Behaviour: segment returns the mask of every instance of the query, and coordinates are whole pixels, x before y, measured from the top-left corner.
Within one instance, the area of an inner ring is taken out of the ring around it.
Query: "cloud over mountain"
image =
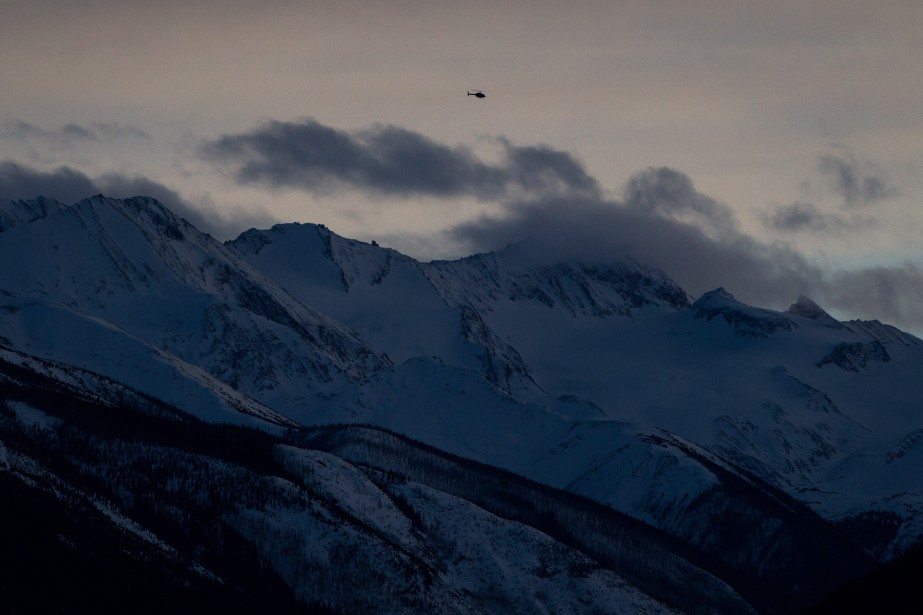
[[[344,188],[391,196],[426,196],[440,198],[470,197],[493,200],[524,193],[599,194],[597,181],[588,175],[582,165],[569,154],[546,146],[517,146],[504,139],[499,139],[504,154],[501,161],[494,163],[481,160],[468,147],[444,145],[411,130],[391,125],[376,125],[365,130],[347,131],[327,126],[311,119],[295,122],[270,121],[248,132],[224,135],[205,143],[201,149],[204,157],[218,164],[231,164],[235,180],[243,184],[257,184],[274,188],[288,188],[323,194]]]
[[[536,238],[563,254],[583,258],[601,258],[627,254],[660,267],[694,295],[724,285],[741,296],[765,301],[796,296],[821,277],[820,272],[796,252],[782,245],[765,244],[745,234],[739,229],[732,210],[727,206],[697,191],[689,177],[673,168],[648,168],[630,178],[619,199],[558,197],[518,201],[507,205],[500,216],[485,216],[451,230],[451,237],[475,250],[488,250],[528,237]]]
[[[862,315],[868,318],[876,318],[891,323],[897,323],[905,328],[912,328],[918,335],[923,329],[923,313],[920,308],[923,303],[923,268],[915,264],[906,262],[897,266],[876,266],[855,270],[839,272],[831,276],[825,287],[825,293],[830,303],[848,313]]]
[[[64,203],[73,203],[92,195],[101,193],[116,198],[125,198],[133,196],[148,196],[156,199],[181,216],[185,218],[202,230],[221,236],[232,236],[239,232],[241,223],[252,223],[267,217],[257,212],[246,215],[237,213],[230,216],[222,215],[213,205],[206,203],[192,204],[174,190],[157,181],[141,176],[116,173],[106,173],[96,177],[90,177],[81,171],[68,166],[61,166],[51,170],[42,170],[10,160],[0,161],[0,199],[29,199],[40,195],[58,200]]]
[[[62,166],[50,171],[44,171],[25,166],[13,161],[0,161],[0,197],[13,199],[30,198],[40,195],[57,199],[63,202],[71,202],[99,192],[97,186],[88,176],[70,167]]]
[[[558,197],[508,203],[500,216],[486,216],[453,228],[449,236],[474,250],[490,250],[526,237],[538,238],[563,253],[590,258],[626,253],[662,268],[693,296],[722,285],[747,302],[780,308],[801,294],[810,295],[830,308],[855,317],[879,318],[918,330],[923,329],[923,317],[917,307],[923,300],[923,270],[911,263],[888,267],[880,266],[833,272],[817,265],[789,245],[759,240],[740,229],[731,208],[697,191],[689,177],[673,168],[648,168],[629,179],[620,199]],[[804,224],[812,223],[810,216],[820,214],[808,207]]]
[[[923,328],[923,318],[912,309],[920,269],[912,264],[832,272],[816,264],[788,244],[761,239],[742,230],[732,207],[698,191],[688,175],[669,167],[650,167],[630,177],[617,197],[608,196],[576,156],[547,146],[518,146],[503,138],[496,139],[502,150],[498,161],[484,161],[467,147],[445,145],[411,130],[390,125],[350,131],[327,126],[311,118],[293,122],[269,121],[246,132],[224,135],[204,143],[199,153],[212,164],[228,167],[237,183],[329,195],[341,189],[394,197],[473,198],[491,204],[492,212],[445,230],[445,240],[459,246],[463,252],[489,251],[532,236],[559,255],[593,258],[627,254],[660,267],[694,295],[723,285],[747,302],[784,308],[801,293],[858,316],[879,316],[910,327]],[[844,146],[833,145],[833,150],[818,157],[815,172],[826,191],[841,200],[836,212],[827,211],[809,202],[794,203],[764,217],[777,230],[823,231],[857,229],[868,222],[859,209],[895,195],[897,190],[872,163],[860,159]],[[406,242],[422,245],[430,241],[411,237]]]

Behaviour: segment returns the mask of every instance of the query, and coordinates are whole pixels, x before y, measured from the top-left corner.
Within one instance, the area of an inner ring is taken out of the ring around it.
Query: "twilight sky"
[[[322,222],[339,234],[385,244],[422,259],[462,256],[534,235],[568,254],[595,258],[627,251],[662,268],[694,296],[720,285],[750,304],[781,309],[805,293],[839,318],[875,318],[923,333],[923,3],[916,0],[849,1],[629,0],[551,2],[321,1],[109,1],[3,0],[0,11],[0,198],[26,198],[44,194],[70,203],[91,194],[154,196],[221,240],[280,221]],[[483,101],[464,95],[470,87],[487,91]]]

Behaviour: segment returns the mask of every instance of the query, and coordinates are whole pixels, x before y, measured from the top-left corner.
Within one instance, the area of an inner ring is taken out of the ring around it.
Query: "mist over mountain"
[[[879,320],[839,321],[808,296],[777,297],[784,311],[743,304],[723,287],[693,296],[639,250],[602,250],[541,232],[500,249],[449,261],[421,262],[392,249],[340,236],[322,224],[281,224],[220,243],[153,198],[112,199],[100,195],[70,204],[42,198],[0,202],[0,475],[19,505],[3,507],[4,530],[45,509],[43,524],[28,526],[50,557],[68,553],[70,567],[106,571],[134,562],[125,582],[142,596],[168,591],[191,613],[201,604],[235,604],[242,613],[273,603],[295,610],[411,612],[790,612],[811,607],[833,589],[910,551],[923,540],[923,380],[923,340]],[[483,222],[458,231],[480,241],[525,229],[515,215],[503,224]],[[689,192],[684,213],[721,223],[721,206]],[[0,606],[22,607],[25,595],[0,580]],[[52,599],[66,601],[94,581],[57,585]],[[638,185],[628,201],[641,209],[651,187]],[[510,175],[530,152],[511,149]],[[42,581],[19,572],[19,584]]]

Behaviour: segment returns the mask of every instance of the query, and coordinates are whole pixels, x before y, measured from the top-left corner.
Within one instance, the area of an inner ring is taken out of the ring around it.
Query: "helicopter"
[[[471,91],[470,90],[466,92],[468,96],[474,96],[477,98],[482,99],[486,97],[486,93],[480,90],[477,90]]]

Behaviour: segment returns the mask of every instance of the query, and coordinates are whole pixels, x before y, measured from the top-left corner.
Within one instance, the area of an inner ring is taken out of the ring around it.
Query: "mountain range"
[[[923,535],[923,340],[879,321],[838,321],[806,296],[795,297],[785,312],[748,306],[721,287],[693,299],[664,272],[621,253],[590,261],[528,239],[495,252],[449,261],[421,262],[394,250],[340,236],[321,224],[281,224],[220,243],[151,198],[113,199],[98,195],[70,205],[44,198],[0,202],[0,474],[10,499],[1,524],[9,542],[0,589],[0,610],[23,609],[42,583],[38,552],[59,563],[48,601],[107,610],[134,599],[154,610],[201,612],[203,604],[247,613],[272,608],[292,612],[699,612],[784,613],[809,609],[836,588],[919,550]],[[121,575],[120,593],[111,594],[113,575]]]

